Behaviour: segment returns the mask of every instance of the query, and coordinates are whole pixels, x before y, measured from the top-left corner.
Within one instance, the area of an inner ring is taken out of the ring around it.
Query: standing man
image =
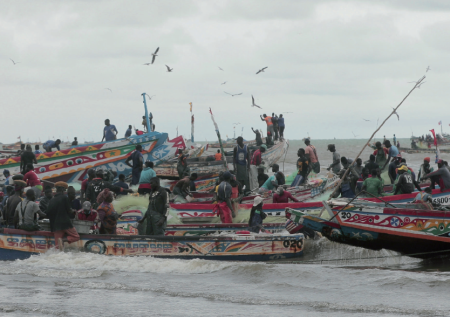
[[[282,114],[280,114],[278,120],[278,126],[279,130],[280,140],[284,140],[284,133],[285,127],[284,118]]]
[[[332,154],[332,163],[327,169],[329,172],[331,169],[334,174],[338,174],[341,169],[341,165],[340,154],[336,152],[336,149],[334,144],[329,144],[328,147],[328,152],[329,150]]]
[[[27,184],[27,186],[30,186],[32,190],[34,190],[36,198],[40,198],[43,189],[42,184],[39,178],[35,172],[33,166],[30,162],[26,167],[26,172],[23,179]]]
[[[397,144],[397,140],[395,134],[393,136],[393,142],[395,146]]]
[[[87,170],[88,178],[84,179],[81,184],[81,189],[80,198],[82,204],[86,199],[85,198],[87,189],[89,184],[95,177],[95,170],[92,168],[91,168]]]
[[[272,120],[274,132],[274,141],[277,141],[278,139],[278,132],[279,134],[278,127],[278,118],[273,112],[272,115]]]
[[[381,169],[382,171],[386,165],[387,158],[389,151],[387,148],[383,148],[381,142],[376,142],[375,144],[376,148],[373,154],[375,157],[375,161]],[[372,171],[373,167],[368,170]]]
[[[74,137],[74,141],[72,142],[72,146],[77,146],[78,144],[78,142],[77,137]]]
[[[182,150],[180,148],[178,154],[177,169],[177,170],[179,177],[180,180],[184,178],[185,177],[190,175],[190,169],[187,163],[187,156],[183,154]]]
[[[252,190],[256,189],[260,187],[258,181],[258,168],[262,163],[262,155],[265,151],[265,147],[261,147],[254,152],[252,156],[251,163],[249,170],[249,183],[250,187],[249,190]]]
[[[248,178],[248,171],[250,167],[250,163],[247,145],[244,146],[243,139],[240,135],[237,139],[237,145],[233,151],[233,160],[234,172],[236,176],[237,181],[241,183],[241,184],[245,184],[245,190],[247,193],[250,189]]]
[[[397,177],[397,169],[399,166],[401,162],[401,156],[400,154],[396,156],[389,165],[388,170],[388,174],[390,178],[392,184],[394,184]]]
[[[33,163],[36,164],[37,164],[36,156],[35,155],[32,151],[31,145],[28,144],[26,147],[26,150],[22,153],[20,163],[20,170],[23,175],[24,173],[25,175],[28,164],[31,164],[33,167]]]
[[[133,126],[129,125],[128,129],[127,129],[124,137],[127,138],[131,136],[132,132],[132,127]]]
[[[5,169],[4,171],[3,169],[3,174],[5,178],[5,180],[3,186],[3,192],[6,196],[7,194],[7,189],[8,185],[12,185],[13,183],[12,178],[10,174],[9,170]]]
[[[169,197],[168,193],[165,189],[160,186],[160,182],[159,178],[155,177],[150,180],[151,187],[151,191],[149,197],[149,203],[147,211],[142,219],[137,222],[142,223],[147,219],[146,235],[155,235],[164,236],[167,223],[167,217],[169,213]]]
[[[213,213],[217,214],[220,218],[222,223],[232,223],[232,217],[234,218],[236,216],[231,202],[232,188],[230,182],[232,177],[230,172],[226,171],[223,175],[223,181],[219,184],[217,192],[217,204],[215,204],[213,209]]]
[[[253,128],[251,128],[252,130],[255,134],[256,147],[257,146],[261,146],[263,144],[260,131],[258,130],[255,131]]]
[[[59,151],[60,151],[60,147],[61,141],[60,139],[54,140],[56,141],[50,140],[46,141],[43,145],[43,149],[47,152],[52,152],[53,150],[53,148],[55,148]]]
[[[314,146],[310,144],[310,138],[305,138],[304,142],[306,146],[305,150],[305,155],[308,161],[308,165],[311,171],[312,170],[316,174],[320,173],[320,164],[318,160],[318,156],[316,150]]]
[[[391,145],[390,141],[388,140],[387,139],[384,143],[385,146],[388,150],[388,156],[387,160],[384,165],[381,169],[384,170],[384,169],[389,162],[392,157],[392,161],[393,160],[399,155],[399,151],[397,147],[395,145]],[[381,166],[381,165],[379,162],[378,164]]]
[[[115,126],[110,124],[110,120],[108,119],[105,120],[105,124],[104,131],[102,141],[103,143],[103,140],[108,141],[116,140],[117,138],[117,134],[118,132]]]
[[[125,162],[125,164],[126,164],[132,168],[132,178],[131,185],[136,185],[139,183],[140,175],[143,169],[143,157],[141,151],[142,153],[142,145],[138,144],[136,147],[135,151],[129,156]],[[131,166],[130,161],[132,161],[132,165]]]
[[[56,194],[50,201],[47,210],[47,215],[50,221],[50,226],[51,230],[54,234],[56,248],[62,249],[64,241],[65,242],[71,243],[80,240],[80,238],[70,219],[74,219],[76,210],[72,210],[69,198],[63,193],[68,189],[68,184],[64,182],[55,182]],[[67,234],[67,238],[63,238],[65,234]]]
[[[270,134],[273,138],[274,134],[274,129],[272,121],[272,117],[269,117],[265,115],[267,114],[262,114],[264,115],[260,116],[261,120],[266,122],[267,126],[267,132],[270,132]]]
[[[5,223],[5,227],[10,228],[15,228],[15,225],[18,221],[18,214],[16,220],[15,213],[18,204],[22,201],[21,197],[23,193],[23,189],[26,185],[25,181],[19,180],[14,180],[14,194],[8,198],[6,206],[6,212],[4,209],[3,214],[3,215]]]

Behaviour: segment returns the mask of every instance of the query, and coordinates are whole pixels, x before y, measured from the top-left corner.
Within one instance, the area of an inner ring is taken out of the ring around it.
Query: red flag
[[[437,141],[434,129],[430,130],[430,132],[432,132],[434,139],[434,145],[437,146]]]

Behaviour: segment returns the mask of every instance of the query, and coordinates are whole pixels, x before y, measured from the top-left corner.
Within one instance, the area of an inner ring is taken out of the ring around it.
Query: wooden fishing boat
[[[65,150],[43,153],[37,156],[38,164],[35,165],[35,172],[42,181],[49,181],[53,183],[59,181],[71,182],[82,181],[86,176],[88,168],[93,168],[97,169],[101,168],[108,169],[127,175],[131,175],[131,168],[124,162],[135,149],[136,145],[142,145],[144,161],[149,160],[153,162],[157,165],[174,157],[178,149],[184,149],[186,145],[182,136],[180,136],[172,140],[168,140],[168,133],[149,132],[142,135],[133,135],[129,137],[106,142],[100,142],[75,146]],[[20,173],[20,156],[0,160],[0,175],[6,168],[12,174]],[[146,114],[147,110],[144,95],[144,103]]]
[[[149,256],[165,258],[196,259],[195,258],[214,260],[251,261],[264,261],[298,257],[303,254],[304,236],[300,234],[296,235],[228,234],[218,236],[200,236],[184,237],[170,236],[104,235],[84,234],[80,233],[80,240],[70,245],[66,250],[70,250],[117,256]],[[53,233],[45,231],[28,232],[21,229],[0,229],[0,260],[14,260],[27,258],[32,255],[45,253],[55,245]]]
[[[406,255],[421,258],[429,258],[449,256],[450,244],[450,211],[430,210],[390,207],[367,207],[349,210],[338,210],[332,209],[324,202],[326,214],[320,216],[315,216],[303,211],[296,210],[291,212],[290,220],[295,224],[300,224],[308,228],[319,232],[332,241],[374,250],[386,249],[396,251]]]

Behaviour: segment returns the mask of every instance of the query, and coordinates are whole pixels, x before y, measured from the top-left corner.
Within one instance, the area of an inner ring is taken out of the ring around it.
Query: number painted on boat
[[[351,217],[351,213],[349,212],[341,212],[341,218],[344,219],[350,219]]]
[[[437,198],[433,198],[433,203],[448,204],[450,199],[449,199],[448,195],[447,197]]]
[[[286,240],[283,242],[283,246],[286,248],[302,248],[302,241],[300,240]]]

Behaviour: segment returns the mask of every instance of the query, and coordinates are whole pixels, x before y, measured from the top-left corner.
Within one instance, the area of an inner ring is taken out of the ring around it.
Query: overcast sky
[[[409,97],[399,110],[400,122],[393,116],[378,135],[409,137],[412,133],[423,134],[432,128],[439,129],[438,122],[443,121],[444,131],[450,131],[450,54],[450,1],[279,1],[250,0],[224,1],[114,1],[34,1],[2,0],[0,4],[0,65],[1,143],[15,142],[20,135],[23,141],[46,140],[50,137],[100,141],[103,131],[104,119],[109,118],[122,137],[129,123],[141,128],[143,109],[141,92],[156,96],[148,104],[158,131],[169,133],[169,137],[175,137],[177,125],[180,133],[189,138],[190,130],[189,102],[193,102],[195,118],[195,136],[197,140],[215,140],[215,132],[208,110],[212,108],[223,137],[233,135],[233,123],[238,123],[237,132],[244,126],[244,138],[253,138],[251,127],[265,129],[265,125],[259,118],[259,114],[283,113],[286,118],[286,138],[299,140],[309,134],[313,139],[342,138],[368,138],[375,129],[378,117],[381,122],[415,84],[408,83],[426,75],[426,83]],[[159,46],[160,50],[153,66],[142,65],[151,61],[151,54]],[[251,108],[251,94],[263,109]],[[266,66],[268,70],[256,76],[256,70]],[[172,73],[167,73],[165,63],[174,69]],[[243,94],[231,97],[223,92]],[[21,63],[13,65],[9,58]]]

